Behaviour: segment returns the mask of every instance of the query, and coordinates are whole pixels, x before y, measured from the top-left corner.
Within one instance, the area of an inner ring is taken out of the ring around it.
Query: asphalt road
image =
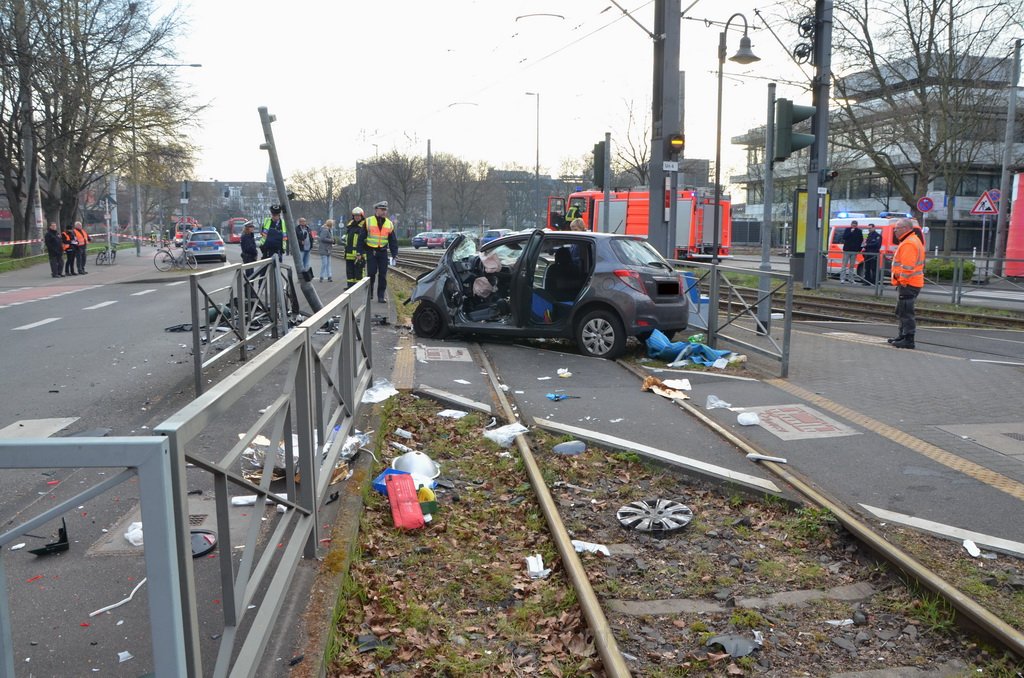
[[[183,276],[159,274],[151,263],[153,250],[145,247],[141,260],[132,261],[134,252],[123,251],[116,267],[89,267],[89,275],[52,280],[41,267],[6,274],[0,281],[0,332],[3,336],[5,393],[0,402],[0,428],[29,419],[57,417],[75,418],[58,436],[104,428],[112,435],[141,435],[192,399],[191,334],[165,332],[163,328],[189,321],[188,287]],[[71,552],[42,558],[27,552],[52,541],[60,523],[53,523],[24,538],[25,548],[3,554],[12,614],[15,665],[19,675],[50,676],[116,675],[139,676],[151,670],[147,588],[142,586],[131,603],[92,619],[88,613],[126,598],[145,575],[145,560],[124,541],[122,520],[139,506],[134,481],[84,503],[66,517]],[[18,518],[31,517],[114,473],[103,469],[40,469],[0,473],[0,513],[7,527]],[[197,576],[214,566],[197,563]],[[122,652],[133,656],[121,662]]]

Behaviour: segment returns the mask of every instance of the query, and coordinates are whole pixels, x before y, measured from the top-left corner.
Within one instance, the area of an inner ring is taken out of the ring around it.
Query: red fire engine
[[[714,220],[714,198],[690,190],[679,190],[677,198],[675,244],[674,259],[698,259],[711,257],[714,244],[714,232],[711,227]],[[644,189],[632,190],[615,190],[609,192],[608,232],[647,236],[648,231],[649,207],[648,191]],[[548,197],[547,228],[556,230],[566,228],[565,217],[567,209],[578,208],[588,230],[600,232],[604,231],[604,193],[595,189],[571,193],[568,198]],[[720,203],[719,257],[728,256],[731,243],[730,201],[722,199]],[[663,207],[667,218],[669,194],[666,190]]]

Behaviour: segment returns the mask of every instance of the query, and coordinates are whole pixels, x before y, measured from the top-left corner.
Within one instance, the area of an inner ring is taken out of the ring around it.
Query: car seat
[[[547,270],[545,278],[545,289],[557,302],[569,302],[574,301],[583,285],[583,274],[579,266],[573,259],[570,247],[564,246],[554,250],[554,261]]]

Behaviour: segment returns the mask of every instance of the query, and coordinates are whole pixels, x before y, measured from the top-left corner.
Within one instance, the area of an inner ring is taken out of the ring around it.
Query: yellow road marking
[[[910,450],[918,453],[946,467],[961,473],[1021,500],[1024,500],[1024,484],[946,451],[934,445],[821,396],[784,380],[778,379],[768,379],[767,383],[815,405],[838,415],[872,432],[882,436]]]
[[[396,360],[393,368],[391,380],[397,390],[412,390],[414,383],[415,362],[414,351],[412,345],[412,337],[408,334],[404,334],[398,337],[398,346]]]

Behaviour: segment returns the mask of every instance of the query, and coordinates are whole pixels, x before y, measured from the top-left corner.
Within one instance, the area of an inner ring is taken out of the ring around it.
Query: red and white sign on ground
[[[999,213],[996,207],[997,201],[993,199],[987,190],[978,200],[972,209],[970,210],[970,214],[975,215],[995,215]]]
[[[746,407],[744,411],[758,412],[761,426],[783,440],[791,440],[855,435],[860,432],[824,415],[810,407],[802,404],[793,404],[789,405],[777,405]]]

